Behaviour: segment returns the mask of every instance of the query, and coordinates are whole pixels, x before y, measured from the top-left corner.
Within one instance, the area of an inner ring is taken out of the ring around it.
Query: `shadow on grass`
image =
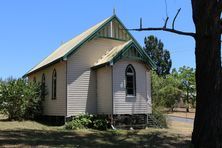
[[[69,131],[59,130],[55,131],[33,130],[15,130],[11,131],[7,130],[0,130],[0,147],[9,146],[45,146],[68,147],[147,147],[151,148],[168,147],[182,148],[189,147],[189,141],[182,138],[177,135],[168,135],[163,132],[157,132],[159,131],[154,132],[140,133],[139,134],[137,130],[133,131],[128,131],[124,134],[113,131],[94,131],[90,132],[74,131]]]
[[[11,119],[10,121],[7,117],[6,119],[0,119],[0,122],[6,122],[11,121]]]

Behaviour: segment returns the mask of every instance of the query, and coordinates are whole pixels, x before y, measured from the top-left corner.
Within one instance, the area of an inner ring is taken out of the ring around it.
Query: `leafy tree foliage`
[[[155,63],[157,66],[156,73],[161,76],[164,76],[170,73],[171,65],[172,67],[172,62],[170,56],[170,54],[168,50],[164,49],[164,45],[161,40],[158,40],[158,38],[152,35],[151,36],[145,37],[144,41],[145,45],[145,47],[144,48],[147,53]]]
[[[177,77],[174,76],[176,75],[167,75],[166,78],[160,77],[157,74],[153,73],[152,74],[152,91],[153,105],[156,106],[163,106],[171,109],[172,110],[174,109],[175,105],[175,104],[180,98],[182,94],[182,92],[179,88],[180,84],[180,82]]]
[[[195,71],[194,69],[189,67],[183,66],[184,67],[180,67],[178,71],[175,69],[172,70],[171,74],[167,75],[166,76],[165,78],[161,77],[154,73],[152,73],[152,91],[153,105],[158,107],[159,106],[163,106],[171,109],[172,111],[175,106],[176,103],[181,99],[182,99],[186,106],[188,111],[189,111],[189,106],[190,104],[194,106],[195,102],[196,91],[195,84]]]
[[[41,88],[40,84],[38,84],[28,83],[27,80],[23,79],[17,79],[9,78],[9,79],[4,82],[5,83],[0,83],[0,109],[4,114],[8,115],[9,120],[16,119],[14,120],[27,119],[33,118],[36,116],[41,114],[42,113],[41,96]]]
[[[179,75],[181,83],[181,88],[183,92],[183,96],[182,97],[185,104],[186,104],[187,112],[189,112],[189,105],[195,106],[196,94],[196,86],[195,75],[195,71],[194,69],[189,67],[184,66],[179,68]]]

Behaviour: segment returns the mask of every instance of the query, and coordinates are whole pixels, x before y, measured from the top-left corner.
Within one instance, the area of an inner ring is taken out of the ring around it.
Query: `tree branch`
[[[167,17],[164,24],[163,28],[166,28],[168,20],[169,20],[169,17]]]
[[[140,18],[140,30],[142,27],[142,18]]]
[[[158,28],[149,27],[151,28],[147,28],[133,29],[127,29],[130,31],[164,31],[174,33],[181,35],[183,35],[190,36],[195,38],[195,33],[191,32],[185,32],[169,28],[159,27],[160,28],[156,27]]]
[[[164,23],[163,27],[157,27],[153,28],[155,27],[143,28],[142,25],[142,19],[140,19],[140,28],[134,29],[128,29],[126,30],[133,31],[164,31],[174,33],[181,35],[190,36],[194,38],[195,38],[196,34],[192,32],[185,32],[177,30],[174,29],[174,27],[175,21],[181,9],[182,8],[178,9],[178,10],[173,20],[172,25],[172,30],[171,28],[167,28],[167,23],[169,19],[168,15]]]
[[[172,27],[173,30],[174,28],[175,21],[178,15],[181,10],[181,8],[179,9],[178,10],[173,20]]]

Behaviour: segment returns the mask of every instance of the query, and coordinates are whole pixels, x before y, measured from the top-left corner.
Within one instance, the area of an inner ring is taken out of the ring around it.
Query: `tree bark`
[[[196,37],[195,35],[196,45],[195,51],[196,59],[196,87],[197,91],[196,104],[196,114],[194,123],[194,127],[192,135],[192,142],[195,148],[221,148],[222,146],[222,85],[221,81],[222,77],[221,70],[221,44],[220,21],[220,15],[221,13],[218,8],[218,0],[192,0],[193,18],[196,30]]]

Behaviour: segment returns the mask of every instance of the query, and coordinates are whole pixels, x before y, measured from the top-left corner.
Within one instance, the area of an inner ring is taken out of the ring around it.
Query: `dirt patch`
[[[167,112],[167,115],[172,115],[173,116],[187,118],[194,119],[195,115],[195,109],[190,109],[190,112],[186,112],[186,109],[184,108],[177,108],[172,112]]]

